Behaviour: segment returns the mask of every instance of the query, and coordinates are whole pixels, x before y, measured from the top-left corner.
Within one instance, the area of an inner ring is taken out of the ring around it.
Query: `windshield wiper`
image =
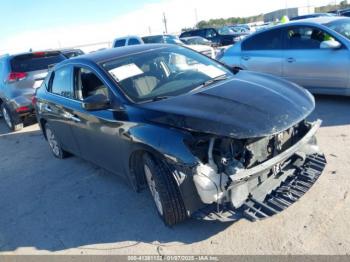
[[[229,77],[225,74],[218,76],[214,78],[208,80],[204,82],[192,90],[190,91],[193,92],[201,88],[206,87],[216,82],[222,81],[227,79]]]

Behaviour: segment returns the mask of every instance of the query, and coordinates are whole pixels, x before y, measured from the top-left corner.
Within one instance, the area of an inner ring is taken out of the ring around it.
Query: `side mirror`
[[[320,47],[322,49],[337,49],[341,48],[342,44],[335,40],[329,40],[321,42]]]
[[[88,97],[82,101],[82,108],[88,111],[102,110],[110,107],[110,102],[106,96],[102,94],[98,94]]]

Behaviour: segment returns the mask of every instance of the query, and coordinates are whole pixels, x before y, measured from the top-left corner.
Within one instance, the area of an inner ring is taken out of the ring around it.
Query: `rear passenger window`
[[[65,97],[69,98],[73,98],[73,91],[71,77],[71,72],[70,67],[66,67],[59,69],[52,73],[51,80],[51,86],[50,91],[55,94]]]
[[[323,41],[334,39],[326,33],[316,28],[306,27],[294,27],[296,28],[291,28],[287,30],[287,39],[286,43],[287,45],[287,49],[320,49],[320,46]]]
[[[114,43],[114,47],[121,47],[126,45],[126,39],[120,39],[122,40],[118,40]]]
[[[106,96],[107,97],[109,96],[108,91],[108,89],[95,73],[88,69],[84,68],[75,68],[74,71],[74,82],[75,98],[82,101],[88,97],[95,95],[102,94]]]
[[[135,38],[130,38],[128,42],[128,45],[137,45],[142,43],[137,39]]]
[[[281,32],[281,30],[270,30],[272,31],[263,32],[249,38],[242,43],[242,50],[246,51],[259,50],[275,50],[282,49]]]

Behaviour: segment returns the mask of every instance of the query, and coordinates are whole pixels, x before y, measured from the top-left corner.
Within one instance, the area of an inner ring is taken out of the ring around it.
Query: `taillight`
[[[26,106],[23,106],[18,108],[17,107],[16,112],[23,112],[31,110],[30,109],[30,108]]]
[[[8,77],[8,81],[11,82],[13,82],[25,79],[27,77],[27,73],[23,72],[11,72]]]
[[[35,105],[37,101],[37,99],[34,95],[32,98],[32,105]]]
[[[38,57],[44,57],[46,54],[46,52],[35,52],[34,51],[33,56]]]

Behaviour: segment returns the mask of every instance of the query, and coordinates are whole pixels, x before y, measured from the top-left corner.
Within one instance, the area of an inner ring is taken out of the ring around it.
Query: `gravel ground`
[[[254,223],[244,220],[229,224],[191,220],[172,228],[165,227],[157,215],[151,198],[148,192],[134,193],[122,179],[76,157],[72,157],[66,160],[57,160],[51,154],[47,144],[36,125],[26,127],[21,132],[9,133],[1,119],[0,124],[0,254],[38,254],[54,252],[64,254],[235,254],[350,254],[350,179],[349,175],[350,165],[350,98],[319,96],[317,100],[317,108],[311,118],[322,118],[325,122],[318,134],[319,145],[327,156],[328,164],[324,173],[310,191],[291,207],[274,217]]]

